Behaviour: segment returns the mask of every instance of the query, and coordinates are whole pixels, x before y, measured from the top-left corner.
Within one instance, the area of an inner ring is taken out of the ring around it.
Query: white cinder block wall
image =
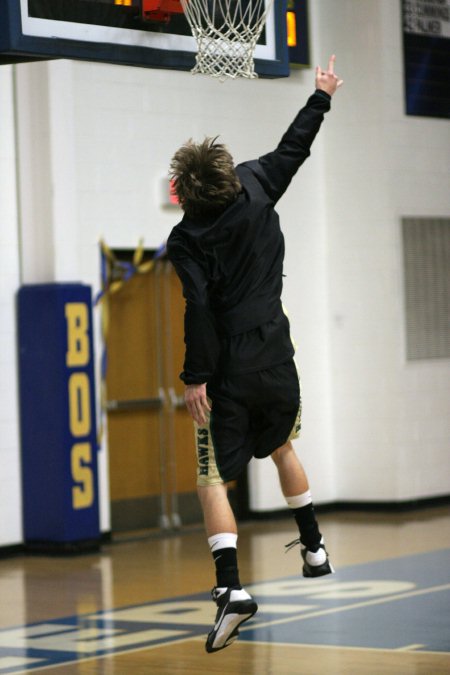
[[[0,545],[22,541],[22,518],[17,389],[15,299],[15,293],[20,283],[19,260],[19,241],[17,228],[16,159],[14,126],[13,69],[9,66],[1,66],[0,71]]]
[[[401,216],[448,216],[450,212],[450,125],[448,120],[405,117],[401,34],[400,3],[341,0],[320,3],[329,20],[321,25],[321,34],[328,44],[334,39],[346,82],[345,94],[336,106],[326,144],[327,254],[333,450],[336,468],[336,498],[342,500],[400,500],[450,493],[450,361],[441,359],[408,363],[405,352],[401,226]],[[349,36],[347,26],[357,26]]]
[[[337,95],[311,156],[278,206],[287,242],[285,300],[298,346],[298,361],[303,378],[304,429],[297,448],[308,470],[316,501],[410,499],[449,493],[449,360],[407,364],[404,352],[400,219],[402,215],[449,215],[450,207],[448,189],[449,121],[404,117],[399,3],[384,0],[323,0],[311,4],[312,61],[324,64],[329,53],[336,52],[346,86]],[[98,239],[103,236],[111,247],[135,247],[142,236],[147,247],[158,247],[177,220],[177,214],[160,206],[159,182],[175,149],[187,138],[221,134],[238,162],[270,150],[313,88],[314,70],[296,71],[286,80],[221,83],[186,73],[77,62],[59,61],[16,66],[16,127],[15,131],[12,68],[0,68],[1,133],[0,138],[1,327],[1,405],[0,545],[19,543],[22,539],[17,421],[15,351],[13,304],[19,281],[19,233],[23,243],[20,259],[25,281],[83,281],[99,289]],[[251,466],[252,507],[260,509],[280,508],[283,503],[269,459]],[[102,530],[109,529],[107,442],[100,453]],[[18,137],[19,187],[15,188],[15,133]],[[20,203],[20,224],[15,204]]]

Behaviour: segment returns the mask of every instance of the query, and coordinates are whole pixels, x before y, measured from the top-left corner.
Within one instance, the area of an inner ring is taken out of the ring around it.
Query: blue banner
[[[91,287],[79,284],[44,284],[24,286],[20,289],[18,300],[20,396],[24,530],[25,543],[46,542],[65,543],[99,539],[99,518],[94,363]]]

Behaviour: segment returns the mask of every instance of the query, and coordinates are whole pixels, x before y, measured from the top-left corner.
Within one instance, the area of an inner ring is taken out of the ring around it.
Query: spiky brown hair
[[[195,143],[191,139],[178,149],[171,161],[169,175],[173,182],[173,186],[182,207],[188,216],[193,218],[215,214],[220,212],[235,200],[241,189],[241,185],[235,171],[232,157],[224,145],[216,142],[217,138],[207,137],[202,143]]]

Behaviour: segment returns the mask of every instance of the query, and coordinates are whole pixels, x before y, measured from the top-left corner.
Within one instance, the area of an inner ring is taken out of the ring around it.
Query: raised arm
[[[330,108],[331,97],[343,82],[334,73],[335,55],[330,58],[326,72],[317,65],[315,81],[316,91],[308,100],[306,105],[300,111],[282,138],[277,148],[273,151],[248,164],[258,176],[268,194],[275,202],[279,200],[289,185],[296,172],[310,154],[310,148],[319,130],[325,114]]]

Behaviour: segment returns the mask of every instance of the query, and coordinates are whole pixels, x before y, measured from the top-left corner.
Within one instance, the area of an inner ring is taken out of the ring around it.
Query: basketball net
[[[205,74],[223,81],[227,78],[258,78],[254,68],[254,51],[274,0],[181,0],[182,7],[198,47],[195,66],[192,72]]]

